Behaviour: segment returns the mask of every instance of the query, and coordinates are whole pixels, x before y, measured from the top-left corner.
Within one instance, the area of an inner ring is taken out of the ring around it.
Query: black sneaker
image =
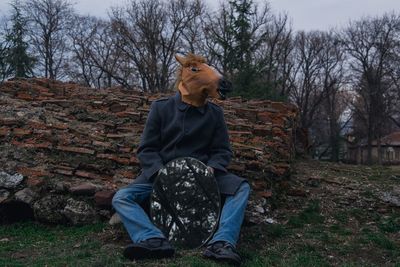
[[[241,258],[234,247],[229,243],[225,241],[217,241],[207,246],[207,247],[203,253],[203,256],[217,261],[221,261],[229,263],[233,265],[237,265],[237,266],[241,264]]]
[[[123,253],[125,257],[131,260],[149,259],[153,259],[168,258],[174,255],[175,250],[166,239],[162,238],[151,238],[146,240],[145,240],[138,243],[134,243],[126,247]]]

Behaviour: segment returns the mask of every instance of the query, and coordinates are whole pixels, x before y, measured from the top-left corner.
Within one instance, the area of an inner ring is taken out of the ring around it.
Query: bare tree
[[[350,120],[351,116],[344,116],[345,112],[348,108],[349,102],[347,99],[348,94],[346,86],[346,79],[344,71],[345,53],[343,48],[338,40],[338,37],[331,33],[327,33],[325,36],[324,48],[321,53],[322,84],[325,94],[325,98],[322,104],[322,107],[325,111],[326,117],[325,117],[328,123],[329,148],[331,152],[330,157],[332,161],[338,161],[339,159],[341,132],[347,125]]]
[[[91,47],[94,41],[95,33],[97,29],[97,18],[88,16],[75,15],[73,20],[74,26],[73,25],[74,31],[70,31],[68,34],[71,40],[71,61],[68,76],[75,81],[84,84],[88,86],[92,86],[99,87],[96,83],[96,71],[91,61]]]
[[[23,8],[29,23],[30,34],[31,42],[34,47],[37,54],[38,62],[42,69],[44,77],[52,79],[61,79],[65,74],[61,72],[67,63],[67,56],[68,48],[66,34],[69,29],[70,31],[73,11],[72,4],[67,0],[26,0],[24,3]]]
[[[111,17],[113,28],[119,36],[118,49],[122,51],[127,58],[133,63],[140,77],[141,82],[141,86],[144,91],[165,91],[171,87],[174,68],[174,55],[181,45],[180,42],[183,32],[189,23],[199,15],[199,1],[181,0],[175,0],[167,2],[162,2],[158,0],[151,0],[149,1],[141,0],[139,1],[131,1],[128,7],[121,9],[114,8]]]
[[[211,12],[202,0],[197,0],[193,2],[195,9],[196,15],[191,20],[187,22],[186,27],[182,31],[178,46],[181,51],[178,52],[185,54],[189,52],[196,54],[206,55],[207,49],[205,41],[205,35],[203,30],[204,22],[204,18],[207,13]]]
[[[288,17],[285,13],[277,16],[273,16],[270,22],[265,25],[265,42],[257,52],[256,50],[256,62],[264,78],[264,82],[271,85],[277,93],[281,99],[284,99],[289,93],[288,81],[290,72],[293,66],[293,63],[291,59],[291,55],[293,48],[292,31],[288,25]]]
[[[300,126],[303,128],[310,128],[313,124],[315,116],[326,94],[323,85],[322,65],[323,66],[322,56],[325,44],[326,45],[324,33],[320,32],[311,32],[307,33],[303,32],[299,32],[295,39],[295,45],[293,53],[294,66],[289,78],[290,86],[290,98],[292,102],[296,104],[300,112]]]
[[[359,101],[353,106],[355,115],[362,123],[366,131],[366,135],[368,151],[367,162],[372,164],[372,141],[377,138],[378,144],[378,160],[381,161],[381,156],[380,139],[385,133],[387,122],[389,118],[392,102],[393,77],[396,76],[392,67],[393,56],[399,44],[400,22],[399,16],[392,14],[387,14],[383,16],[375,18],[366,18],[350,23],[348,27],[342,32],[343,40],[346,50],[350,57],[349,62],[349,67],[353,74],[354,88],[359,97],[355,99]]]
[[[8,63],[7,64],[7,59],[8,51],[10,46],[10,42],[6,39],[7,34],[8,24],[7,25],[8,19],[4,17],[0,19],[0,83],[7,79],[9,77],[10,73],[10,67]]]

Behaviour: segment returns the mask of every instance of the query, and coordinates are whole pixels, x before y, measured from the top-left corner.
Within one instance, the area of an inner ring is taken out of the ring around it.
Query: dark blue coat
[[[228,172],[226,168],[230,161],[232,156],[227,128],[224,118],[222,107],[209,102],[204,106],[197,108],[181,101],[180,92],[169,98],[161,99],[153,102],[147,119],[145,127],[137,153],[142,169],[141,174],[135,179],[134,183],[147,183],[152,182],[159,169],[165,164],[171,160],[181,157],[193,157],[214,168],[215,172],[215,176],[221,193],[230,195],[234,194],[242,182],[246,180]]]

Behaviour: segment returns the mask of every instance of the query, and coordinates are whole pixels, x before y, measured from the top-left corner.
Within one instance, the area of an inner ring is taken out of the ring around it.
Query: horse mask
[[[180,91],[182,97],[182,101],[193,106],[198,107],[205,105],[208,97],[211,97],[219,99],[225,99],[225,94],[232,91],[232,84],[228,81],[214,68],[208,65],[204,57],[199,56],[189,53],[186,57],[177,55],[175,57],[180,65],[177,74],[176,88]]]

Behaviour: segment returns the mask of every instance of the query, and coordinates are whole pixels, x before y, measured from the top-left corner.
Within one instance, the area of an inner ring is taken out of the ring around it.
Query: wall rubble
[[[136,151],[151,102],[162,96],[141,94],[119,88],[95,90],[72,83],[66,83],[44,79],[18,79],[2,83],[0,90],[0,171],[10,175],[21,174],[25,179],[13,188],[0,187],[0,214],[6,212],[1,210],[1,205],[16,199],[30,199],[29,205],[33,208],[36,218],[46,221],[43,210],[54,210],[57,216],[49,216],[58,222],[80,223],[93,220],[91,218],[79,218],[79,208],[86,210],[93,217],[111,217],[109,204],[114,192],[134,179],[140,171]],[[294,132],[296,124],[297,110],[293,105],[276,102],[256,100],[245,101],[240,98],[232,98],[226,101],[216,101],[219,105],[223,106],[230,136],[234,157],[229,167],[230,171],[247,178],[251,181],[256,197],[269,199],[273,182],[290,176],[290,163],[294,155]],[[25,196],[28,187],[31,195]],[[93,216],[93,208],[98,214]]]

